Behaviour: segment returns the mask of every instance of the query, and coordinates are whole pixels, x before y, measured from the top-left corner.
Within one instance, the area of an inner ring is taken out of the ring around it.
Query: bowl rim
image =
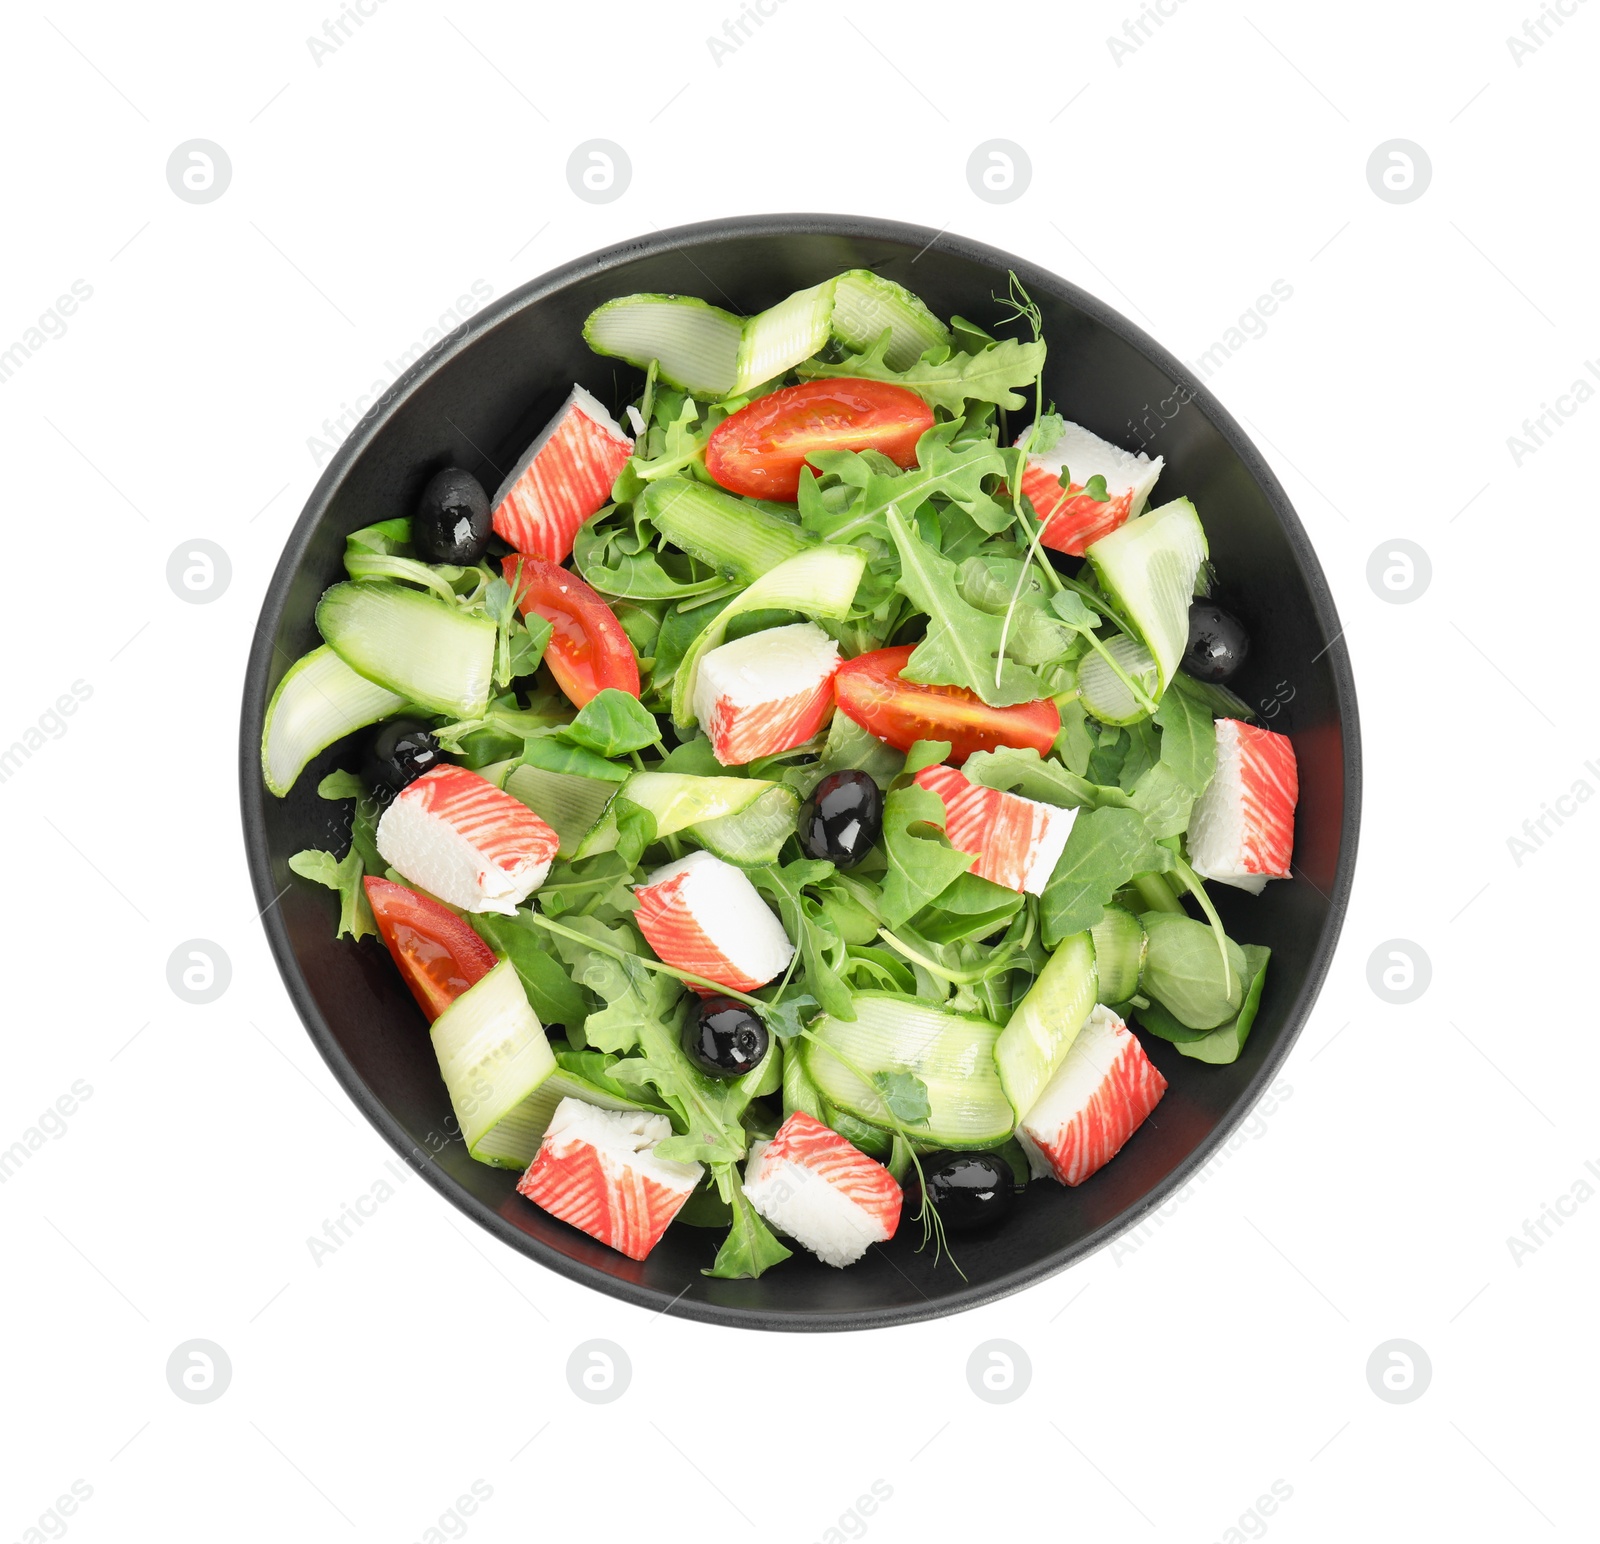
[[[578,256],[495,299],[419,357],[370,407],[326,465],[288,537],[263,597],[246,666],[240,721],[240,800],[247,866],[270,949],[288,994],[317,1051],[361,1113],[398,1154],[453,1206],[491,1235],[550,1270],[632,1305],[714,1325],[761,1330],[834,1332],[922,1322],[979,1307],[1043,1281],[1088,1257],[1168,1203],[1231,1138],[1276,1078],[1311,1014],[1339,941],[1353,883],[1362,804],[1361,743],[1355,683],[1338,611],[1311,541],[1275,474],[1233,417],[1183,363],[1117,310],[1049,270],[963,235],[865,215],[797,212],[727,217],[665,228]],[[1343,745],[1343,807],[1339,857],[1324,925],[1278,1041],[1229,1111],[1193,1151],[1134,1204],[1094,1231],[990,1282],[963,1288],[937,1299],[882,1308],[810,1312],[732,1306],[697,1299],[687,1290],[671,1300],[663,1290],[616,1277],[544,1245],[480,1201],[424,1154],[354,1069],[314,1001],[277,907],[265,834],[265,791],[260,774],[260,742],[277,628],[314,530],[343,481],[393,412],[429,377],[507,317],[578,280],[595,276],[633,260],[738,237],[812,234],[865,238],[942,251],[1016,274],[1028,288],[1065,301],[1140,353],[1189,396],[1230,447],[1267,498],[1304,576],[1333,677]]]

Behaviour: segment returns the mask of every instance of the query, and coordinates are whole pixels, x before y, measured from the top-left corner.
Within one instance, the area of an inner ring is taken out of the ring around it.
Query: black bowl
[[[324,1059],[371,1123],[458,1209],[500,1239],[548,1267],[630,1302],[720,1324],[774,1330],[863,1328],[919,1320],[972,1307],[1045,1278],[1091,1253],[1161,1205],[1215,1153],[1272,1082],[1309,1013],[1334,950],[1351,882],[1358,831],[1360,759],[1354,686],[1335,608],[1308,539],[1277,480],[1246,436],[1183,365],[1116,312],[1053,274],[975,242],[917,227],[852,216],[785,215],[710,222],[668,230],[579,259],[501,299],[433,348],[368,412],[325,472],[293,531],[267,593],[245,680],[241,730],[242,809],[249,863],[268,937],[291,997]],[[684,1225],[671,1229],[646,1262],[634,1263],[551,1217],[514,1193],[515,1174],[474,1163],[458,1141],[443,1142],[449,1105],[420,1016],[379,943],[334,942],[335,896],[290,875],[288,856],[336,840],[340,808],[315,796],[320,776],[351,758],[337,746],[316,760],[282,801],[265,793],[258,765],[264,706],[288,664],[317,643],[312,614],[318,595],[339,577],[346,532],[410,509],[429,476],[448,463],[470,468],[491,489],[577,380],[613,406],[636,395],[638,372],[588,352],[579,332],[586,314],[601,301],[633,291],[687,292],[747,314],[848,267],[871,266],[915,289],[937,312],[989,319],[1013,269],[1041,307],[1050,350],[1046,394],[1067,417],[1132,448],[1142,440],[1167,459],[1157,497],[1191,496],[1202,514],[1227,602],[1248,625],[1255,645],[1237,688],[1295,741],[1301,777],[1294,878],[1271,885],[1263,902],[1229,891],[1217,899],[1231,932],[1274,951],[1263,1003],[1244,1055],[1232,1066],[1201,1065],[1154,1038],[1144,1043],[1170,1085],[1157,1111],[1112,1163],[1079,1189],[1033,1184],[1004,1229],[958,1246],[966,1279],[914,1249],[916,1228],[842,1272],[800,1253],[756,1282],[705,1278],[719,1235]]]

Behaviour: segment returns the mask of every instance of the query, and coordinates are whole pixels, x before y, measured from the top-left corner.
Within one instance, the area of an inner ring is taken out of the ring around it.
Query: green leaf
[[[606,949],[590,948],[560,934],[550,934],[555,949],[569,968],[572,981],[600,998],[606,1006],[584,1018],[581,1027],[584,1040],[594,1049],[621,1053],[637,1048],[646,1029],[672,1010],[684,991],[677,979],[647,968],[635,958],[620,958]],[[581,916],[562,917],[564,926],[637,958],[644,947],[634,928],[624,923],[611,928],[594,918]]]
[[[357,774],[337,770],[326,775],[317,786],[317,795],[326,800],[360,799],[365,795],[365,785]]]
[[[1081,813],[1075,821],[1062,855],[1041,898],[1041,925],[1046,945],[1053,948],[1062,938],[1094,926],[1114,893],[1138,874],[1167,871],[1172,865],[1172,854],[1152,839],[1139,812],[1106,806]]]
[[[583,858],[569,861],[557,860],[535,896],[540,910],[551,916],[566,916],[574,913],[599,917],[601,921],[615,922],[632,913],[636,904],[631,886],[636,866],[614,849]]]
[[[732,1227],[720,1248],[712,1267],[703,1274],[720,1279],[744,1279],[758,1277],[767,1269],[791,1257],[791,1251],[777,1240],[743,1192],[738,1172],[730,1165],[714,1165],[712,1171],[719,1193],[732,1209]]]
[[[919,740],[913,743],[906,755],[903,770],[905,775],[912,776],[928,767],[942,764],[950,755],[952,748],[951,742],[936,740]]]
[[[292,871],[338,893],[340,898],[340,916],[336,937],[350,936],[357,940],[366,936],[376,936],[378,931],[362,885],[365,869],[360,852],[353,843],[344,858],[337,861],[330,852],[306,849],[291,856],[288,862]]]
[[[571,743],[557,733],[542,733],[525,740],[521,760],[526,764],[550,771],[589,777],[621,784],[632,775],[632,767],[619,765],[587,748]]]
[[[969,756],[961,769],[969,781],[983,786],[1016,793],[1027,798],[1065,808],[1097,807],[1106,804],[1124,807],[1129,801],[1118,788],[1097,785],[1069,770],[1052,759],[1043,758],[1035,748],[1003,747],[993,752],[981,751]]]
[[[546,936],[535,931],[520,911],[514,918],[490,913],[469,915],[467,920],[496,954],[509,958],[521,981],[530,1004],[543,1026],[548,1030],[553,1026],[581,1027],[590,1013],[591,1001],[572,980],[560,962],[550,953]]]
[[[1240,1009],[1233,1020],[1196,1039],[1179,1042],[1178,1048],[1182,1054],[1213,1064],[1226,1064],[1237,1060],[1249,1035],[1262,995],[1270,951],[1263,946],[1245,945],[1242,950],[1245,961],[1245,978],[1248,983]]]
[[[887,331],[867,353],[831,361],[809,360],[796,367],[802,377],[854,377],[891,381],[917,392],[933,406],[960,415],[969,400],[991,402],[1011,412],[1022,409],[1027,401],[1016,388],[1031,385],[1042,368],[1046,350],[1043,341],[1022,342],[1009,338],[972,354],[933,349],[904,371],[891,370],[883,359],[890,338]]]
[[[953,849],[944,833],[946,810],[942,799],[932,791],[914,784],[890,792],[885,799],[883,840],[889,866],[882,885],[882,907],[886,925],[895,929],[933,900],[971,868],[976,856]]]
[[[1064,434],[1066,425],[1063,417],[1053,410],[1039,415],[1035,422],[1028,448],[1033,454],[1043,454],[1054,448]]]
[[[909,1124],[927,1121],[932,1114],[927,1085],[915,1074],[905,1070],[889,1071],[880,1070],[873,1075],[872,1081],[883,1103],[894,1117],[901,1122]]]
[[[762,1016],[769,1030],[779,1038],[786,1041],[794,1039],[824,1012],[814,995],[808,992],[789,990],[782,998],[766,1003]],[[785,1075],[787,1079],[791,1061],[798,1065],[800,1058],[791,1058],[785,1062]]]
[[[1208,786],[1214,774],[1216,761],[1216,732],[1211,713],[1195,699],[1181,692],[1170,692],[1164,695],[1153,719],[1161,731],[1160,761],[1171,768],[1175,776],[1197,796]]]
[[[1009,509],[983,488],[984,478],[1005,476],[1008,464],[1000,449],[988,440],[959,439],[963,425],[955,420],[929,428],[917,441],[917,465],[904,470],[876,452],[828,451],[814,453],[808,460],[816,472],[802,471],[797,507],[803,528],[829,541],[889,540],[884,518],[892,507],[909,517],[930,499],[939,498],[964,511],[989,535],[1004,529],[1011,519]]]
[[[573,565],[592,587],[604,595],[641,600],[666,600],[679,601],[727,588],[723,576],[687,556],[664,548],[652,524],[637,511],[615,506],[602,510],[579,527],[573,541]]]
[[[980,611],[962,598],[957,585],[955,566],[909,529],[896,511],[885,517],[902,565],[896,587],[929,618],[927,633],[902,671],[904,678],[921,684],[954,685],[972,690],[989,706],[1006,706],[1036,700],[1045,694],[1044,685],[1034,672],[1001,656],[1002,618]]]
[[[575,718],[561,733],[561,737],[602,757],[613,758],[641,750],[660,741],[661,732],[654,716],[644,708],[636,696],[617,688],[604,688],[583,707]]]
[[[746,871],[757,889],[777,902],[786,932],[798,950],[804,987],[831,1016],[852,1020],[856,1013],[849,989],[838,973],[845,960],[845,942],[822,902],[805,893],[805,888],[829,878],[835,872],[832,863],[802,859],[788,864]]]
[[[1212,929],[1207,924],[1179,914],[1153,910],[1140,917],[1147,934],[1145,961],[1140,974],[1140,991],[1166,1008],[1179,1022],[1192,1029],[1209,1030],[1225,1024],[1241,1010],[1247,966],[1242,950],[1231,939],[1226,942],[1227,962],[1226,967]]]
[[[972,606],[1005,620],[1006,655],[1024,665],[1062,664],[1079,656],[1087,646],[1076,631],[1057,616],[1035,565],[1022,560],[992,553],[978,553],[961,564],[957,578],[959,592]]]

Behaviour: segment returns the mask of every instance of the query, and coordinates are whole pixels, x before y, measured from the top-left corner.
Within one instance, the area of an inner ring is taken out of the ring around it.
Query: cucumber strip
[[[470,613],[429,594],[388,582],[340,582],[324,593],[316,609],[316,624],[325,639],[352,670],[421,706],[462,720],[483,716],[491,690],[497,627],[487,616]]]
[[[745,585],[790,558],[815,546],[817,541],[796,524],[743,499],[680,476],[651,483],[639,496],[636,511],[653,524],[659,535],[728,579]]]
[[[843,619],[848,615],[867,563],[865,554],[853,547],[816,546],[799,553],[756,579],[706,626],[689,648],[673,679],[672,715],[678,728],[685,732],[697,722],[692,706],[700,658],[723,642],[729,624],[737,615],[766,609],[793,610],[814,618]]]
[[[586,858],[617,849],[620,838],[620,829],[614,808],[608,808],[592,829],[580,841],[573,855],[575,860]]]
[[[348,548],[344,560],[347,574],[351,580],[393,580],[422,586],[446,601],[454,603],[458,594],[441,572],[428,565],[411,558],[390,554],[375,554]]]
[[[623,1099],[558,1066],[544,1081],[468,1150],[474,1159],[493,1166],[523,1170],[533,1161],[557,1105],[566,1097],[573,1097],[603,1109],[619,1111],[644,1109],[641,1105]]]
[[[1064,1059],[1096,1004],[1097,976],[1095,953],[1090,934],[1083,931],[1063,939],[1009,1019],[997,1043],[994,1057],[1000,1082],[1019,1121],[1027,1115]]]
[[[829,341],[834,304],[834,280],[797,292],[767,310],[745,320],[739,344],[734,394],[742,393],[775,378],[819,352]]]
[[[821,1094],[806,1068],[804,1056],[798,1043],[791,1040],[784,1058],[782,1072],[782,1105],[785,1118],[800,1110],[819,1120],[824,1120],[824,1103]]]
[[[727,862],[743,867],[765,867],[776,863],[784,843],[798,828],[799,796],[787,786],[773,784],[767,786],[757,799],[741,811],[690,825],[687,832],[701,847]]]
[[[449,1005],[432,1026],[431,1039],[454,1112],[469,1151],[476,1158],[479,1145],[541,1088],[558,1064],[511,961],[503,958],[488,974]],[[508,1135],[504,1142],[490,1141],[486,1151],[514,1140]],[[520,1118],[507,1131],[518,1129]]]
[[[266,712],[262,740],[263,779],[271,794],[285,796],[309,761],[328,746],[352,732],[398,712],[409,700],[357,673],[326,643],[294,663],[277,686]]]
[[[1107,725],[1127,725],[1149,716],[1150,711],[1138,698],[1105,657],[1092,651],[1080,660],[1078,670],[1078,695],[1086,711]],[[1125,675],[1140,683],[1152,696],[1157,695],[1159,666],[1147,648],[1137,640],[1119,634],[1104,642],[1105,651]]]
[[[1209,554],[1205,532],[1191,501],[1182,497],[1135,518],[1085,549],[1105,594],[1126,613],[1142,637],[1158,669],[1157,697],[1178,669],[1188,638],[1188,615],[1198,573]]]
[[[916,362],[927,349],[950,343],[950,330],[914,293],[868,269],[846,271],[835,281],[834,306],[831,322],[833,336],[847,347],[860,353],[871,348],[886,329],[891,335],[883,360],[890,369],[903,370]]]
[[[1107,905],[1100,921],[1089,930],[1093,944],[1099,997],[1111,1003],[1123,1002],[1135,993],[1143,965],[1146,940],[1144,930],[1137,916],[1121,906]]]
[[[824,1102],[821,1120],[860,1151],[880,1160],[888,1156],[893,1145],[893,1136],[891,1132],[862,1120],[844,1109]]]
[[[620,358],[645,370],[654,361],[660,381],[702,397],[722,398],[735,388],[743,329],[742,319],[695,297],[645,293],[620,297],[605,303],[590,313],[583,326],[584,339],[595,353]]]
[[[571,774],[558,772],[519,763],[512,766],[502,785],[505,791],[529,807],[555,831],[560,841],[557,857],[572,858],[585,837],[594,829],[618,790],[617,783]]]
[[[655,818],[657,839],[700,823],[740,814],[777,785],[763,780],[734,777],[709,777],[677,773],[639,772],[630,777],[623,789],[624,797],[650,811]]]
[[[892,994],[866,992],[851,997],[857,1017],[849,1022],[827,1015],[811,1028],[804,1052],[807,1070],[825,1101],[873,1125],[890,1126],[894,1120],[875,1087],[863,1080],[879,1073],[910,1072],[926,1086],[930,1115],[922,1122],[901,1122],[909,1136],[961,1148],[989,1147],[1004,1141],[1014,1129],[1013,1114],[995,1065],[995,1048],[1002,1031],[996,1024],[975,1015],[955,1012]]]

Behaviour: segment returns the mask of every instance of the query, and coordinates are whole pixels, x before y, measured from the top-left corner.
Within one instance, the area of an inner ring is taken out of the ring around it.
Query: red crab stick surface
[[[1113,1011],[1098,1004],[1073,1042],[1063,1062],[1018,1127],[1035,1177],[1051,1176],[1069,1187],[1081,1184],[1115,1156],[1158,1103],[1167,1086],[1166,1080],[1148,1059],[1136,1037]]]
[[[613,483],[631,454],[634,443],[597,399],[577,384],[562,407],[541,432],[496,493],[493,502],[492,529],[518,551],[561,563],[569,556],[576,530],[607,501]]]
[[[949,766],[932,766],[919,771],[914,781],[938,795],[946,808],[946,834],[955,849],[977,855],[971,873],[1022,893],[1041,896],[1065,845],[1077,812],[971,783],[961,772]]]
[[[741,992],[752,992],[785,971],[795,950],[782,927],[744,872],[704,851],[696,851],[653,872],[636,891],[635,921],[662,962]]]
[[[872,1245],[894,1237],[904,1202],[901,1187],[890,1172],[823,1123],[801,1110],[787,1117],[772,1142],[752,1144],[743,1190],[757,1211],[828,1264],[839,1268],[854,1262]]]
[[[1040,538],[1042,544],[1070,555],[1083,556],[1087,547],[1141,513],[1163,466],[1160,456],[1151,462],[1143,453],[1129,453],[1075,424],[1067,423],[1061,437],[1047,452],[1030,455],[1020,484],[1046,528]],[[1100,502],[1082,491],[1097,474],[1104,478],[1108,497]],[[1069,484],[1064,487],[1059,477],[1066,468]],[[1026,431],[1015,443],[1024,444]]]
[[[1292,742],[1284,735],[1233,719],[1216,720],[1217,763],[1214,777],[1194,806],[1186,840],[1195,871],[1205,877],[1259,894],[1268,878],[1286,878],[1291,872],[1295,808],[1298,794],[1297,764]]]
[[[645,1259],[702,1178],[702,1165],[661,1159],[654,1154],[655,1146],[673,1131],[666,1117],[644,1112],[604,1110],[567,1096],[557,1105],[538,1152],[516,1187],[520,1193],[544,1210],[633,1259]]]

